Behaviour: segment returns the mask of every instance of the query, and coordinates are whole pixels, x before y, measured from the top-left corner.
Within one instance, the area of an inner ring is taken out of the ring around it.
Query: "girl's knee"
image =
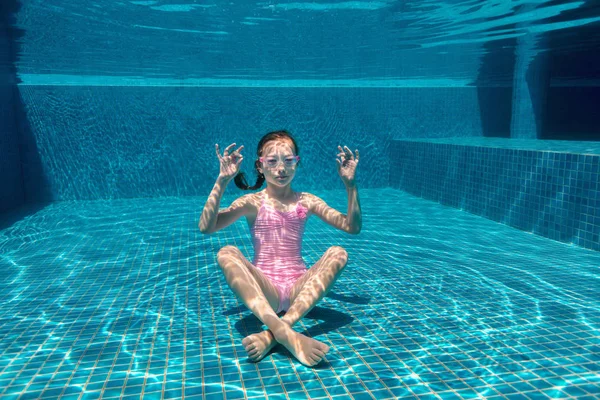
[[[217,254],[217,261],[219,265],[223,266],[223,263],[235,257],[237,257],[238,253],[240,252],[238,248],[232,245],[226,245],[219,250]]]
[[[328,250],[331,256],[337,259],[339,259],[342,264],[342,268],[344,267],[347,262],[348,258],[348,254],[346,250],[343,247],[339,246],[331,246]]]
[[[348,252],[343,247],[339,246],[331,246],[327,251],[329,252],[329,256],[335,260],[337,261],[336,264],[340,270],[343,270],[348,262]]]

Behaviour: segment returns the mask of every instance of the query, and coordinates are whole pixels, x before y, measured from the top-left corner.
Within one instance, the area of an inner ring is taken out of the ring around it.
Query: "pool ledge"
[[[406,142],[413,142],[437,144],[444,144],[458,146],[468,146],[507,149],[515,150],[534,151],[577,154],[592,155],[600,155],[600,142],[590,141],[591,142],[581,141],[551,140],[539,140],[535,139],[531,140],[500,138],[474,137],[455,137],[451,138],[443,138],[431,139],[427,138],[407,139],[403,138],[393,139],[393,141]]]
[[[449,139],[431,139],[393,140],[390,146],[390,186],[424,198],[450,206],[526,231],[555,240],[600,252],[600,146],[595,142],[546,141],[488,138],[453,138]]]

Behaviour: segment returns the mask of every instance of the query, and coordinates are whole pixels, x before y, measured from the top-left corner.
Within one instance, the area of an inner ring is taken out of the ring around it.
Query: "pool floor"
[[[294,328],[331,346],[326,359],[313,369],[303,366],[279,345],[261,363],[248,362],[241,340],[262,329],[261,324],[230,291],[216,263],[216,251],[228,244],[238,246],[250,260],[254,254],[245,220],[215,234],[204,236],[196,226],[206,198],[168,198],[54,203],[0,230],[0,393],[2,399],[184,398],[205,399],[384,399],[407,398],[434,399],[485,398],[489,399],[598,398],[600,394],[600,253],[556,242],[392,189],[360,189],[364,228],[358,236],[335,230],[313,216],[306,227],[302,253],[308,265],[313,265],[330,246],[341,245],[349,252],[349,264],[329,294]],[[346,212],[346,191],[325,191],[316,193],[339,211]],[[225,198],[220,205],[227,206],[233,198]]]

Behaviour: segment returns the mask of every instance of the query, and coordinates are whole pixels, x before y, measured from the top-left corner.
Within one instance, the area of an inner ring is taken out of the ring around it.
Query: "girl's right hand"
[[[226,148],[222,156],[219,151],[219,147],[216,143],[216,153],[219,159],[220,163],[220,176],[229,180],[233,178],[238,173],[240,168],[240,164],[243,159],[243,157],[240,153],[244,146],[243,145],[229,154],[229,151],[234,147],[236,143],[233,143]]]

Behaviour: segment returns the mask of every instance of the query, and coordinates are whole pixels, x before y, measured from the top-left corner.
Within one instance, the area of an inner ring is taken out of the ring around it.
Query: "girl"
[[[347,262],[347,252],[340,246],[331,246],[311,268],[307,269],[301,255],[302,236],[307,218],[313,213],[330,225],[352,234],[359,234],[362,224],[361,211],[355,179],[355,173],[359,158],[358,149],[355,156],[348,147],[338,147],[337,169],[348,193],[348,209],[345,215],[327,205],[321,198],[306,192],[296,192],[290,187],[300,161],[298,145],[287,131],[277,131],[266,134],[260,141],[257,150],[258,159],[253,163],[258,176],[255,186],[247,187],[243,172],[238,174],[243,157],[241,153],[244,145],[233,151],[235,143],[227,147],[221,156],[217,143],[216,153],[220,163],[220,173],[204,207],[199,223],[200,231],[208,235],[228,226],[244,215],[251,231],[255,254],[251,263],[237,247],[228,245],[218,251],[217,261],[230,288],[268,329],[260,333],[249,335],[242,342],[251,360],[258,361],[268,354],[276,343],[283,344],[303,365],[312,366],[320,362],[329,349],[327,345],[293,330],[292,326],[312,309],[327,293],[341,273]],[[221,198],[226,186],[235,177],[235,185],[245,190],[260,188],[266,179],[267,188],[257,193],[246,194],[235,200],[228,208],[218,211]],[[285,315],[280,319],[277,314],[286,310]]]

